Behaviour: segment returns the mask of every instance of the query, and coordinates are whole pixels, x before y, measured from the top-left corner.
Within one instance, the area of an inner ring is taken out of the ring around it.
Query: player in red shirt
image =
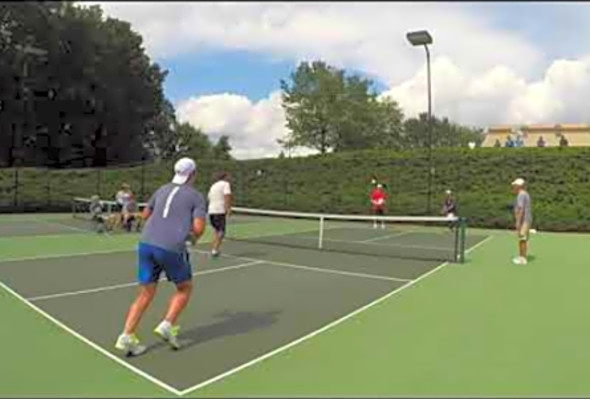
[[[377,186],[372,190],[370,195],[370,199],[372,206],[372,211],[375,216],[373,228],[377,228],[378,225],[377,220],[377,215],[384,215],[385,211],[385,206],[387,197],[382,185],[383,184],[377,184]],[[381,224],[381,228],[384,229],[386,225],[382,219]]]

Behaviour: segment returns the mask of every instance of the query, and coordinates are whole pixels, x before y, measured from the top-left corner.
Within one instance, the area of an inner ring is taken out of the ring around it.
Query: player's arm
[[[523,212],[524,208],[522,205],[521,200],[518,200],[514,210],[515,223],[515,227],[518,231],[520,229],[523,216]]]
[[[230,185],[228,184],[224,189],[224,203],[226,216],[228,217],[231,215],[232,199],[232,195]]]
[[[206,203],[202,196],[198,195],[195,200],[193,211],[192,233],[193,235],[193,246],[197,241],[204,233],[206,228],[206,216],[207,214]]]
[[[141,215],[143,219],[143,220],[147,220],[151,215],[152,214],[154,209],[155,209],[155,205],[157,194],[157,190],[150,198],[148,202]]]

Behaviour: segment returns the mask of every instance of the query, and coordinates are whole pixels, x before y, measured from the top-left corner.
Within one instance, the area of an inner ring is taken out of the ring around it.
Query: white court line
[[[474,250],[481,246],[485,243],[489,241],[495,237],[492,235],[490,235],[483,240],[471,247],[465,251],[466,254],[469,253]]]
[[[346,276],[365,278],[389,281],[408,282],[413,280],[385,276],[360,273],[344,271],[340,270],[319,268],[307,266],[297,265],[288,263],[269,261],[264,261],[266,263],[283,267],[312,271],[316,272],[327,273]]]
[[[390,234],[383,236],[375,237],[370,239],[359,241],[357,242],[364,243],[370,243],[375,241],[382,240],[390,238],[402,236],[411,233],[409,232],[397,232],[399,233]]]
[[[173,394],[180,396],[182,395],[180,391],[147,373],[139,369],[111,353],[97,344],[73,330],[46,312],[27,300],[15,291],[0,281],[0,287],[24,304],[42,316],[55,324],[55,325],[64,330],[115,362],[142,377]]]
[[[217,376],[181,391],[181,395],[185,395],[205,387],[228,377],[263,361],[289,349],[314,337],[369,309],[395,295],[447,266],[450,262],[445,262],[435,268],[413,280],[401,286],[368,304],[308,334],[285,345],[230,370]],[[492,236],[490,236],[467,250],[466,253],[471,252],[492,238]]]
[[[63,224],[58,222],[54,222],[45,220],[38,220],[35,222],[59,227],[64,228],[71,229],[69,230],[77,231],[85,233],[93,232],[92,230],[88,229],[80,228]]]
[[[391,281],[408,282],[412,280],[393,277],[361,273],[351,272],[333,269],[321,268],[282,262],[278,262],[270,260],[260,260],[264,263],[285,267],[311,271],[356,277]],[[220,256],[225,257],[239,259],[253,261],[258,261],[258,259],[221,253]],[[194,252],[206,252],[198,250]]]
[[[449,247],[424,246],[389,243],[385,244],[372,242],[362,241],[347,240],[335,239],[323,238],[323,241],[329,242],[352,243],[356,244],[360,243],[365,244],[377,246],[388,247],[400,247],[404,248],[427,249],[441,251],[449,251]],[[313,240],[317,240],[317,237],[307,236],[296,237],[299,238]],[[317,250],[317,247],[310,247],[309,249]],[[264,245],[264,242],[259,242]],[[361,252],[359,255],[363,255]],[[404,234],[409,234],[408,232]],[[271,243],[267,245],[272,245]]]
[[[37,256],[23,257],[8,259],[4,259],[0,260],[0,263],[17,262],[21,261],[36,260],[44,259],[61,258],[92,255],[109,254],[123,252],[135,252],[135,244],[133,247],[126,249],[119,249],[99,251],[93,251],[76,253],[58,254],[47,255]]]
[[[132,283],[126,283],[83,290],[60,293],[26,298],[27,300],[31,302],[79,295],[100,292],[108,291],[136,286],[138,285],[137,281]],[[217,273],[232,270],[239,269],[265,262],[263,261],[253,261],[251,262],[215,269],[192,273],[193,276],[198,276]],[[166,281],[166,278],[162,278],[158,281]]]
[[[83,233],[86,234],[96,234],[100,237],[106,237],[111,240],[115,240],[112,234],[107,231],[105,231],[99,234],[99,233],[92,229],[79,228],[77,227],[71,226],[57,222],[53,222],[42,220],[40,220],[39,223],[44,223],[50,225],[58,226],[63,228],[67,228],[74,231],[78,231]]]

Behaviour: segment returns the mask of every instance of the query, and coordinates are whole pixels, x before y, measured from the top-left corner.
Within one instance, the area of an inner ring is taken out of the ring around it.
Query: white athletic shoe
[[[177,338],[179,327],[177,326],[172,326],[169,322],[163,321],[156,328],[153,332],[157,335],[170,345],[172,349],[176,350],[180,348],[180,345]]]
[[[513,263],[516,265],[526,265],[527,263],[527,259],[523,257],[516,257],[513,259]]]
[[[377,224],[374,224],[373,227],[375,229],[377,229]]]
[[[128,357],[141,355],[143,353],[147,350],[147,347],[139,344],[138,338],[134,335],[121,334],[118,338],[115,345],[116,348],[124,353]]]
[[[387,228],[385,226],[385,224],[381,224],[381,228],[383,229]]]
[[[215,257],[219,257],[220,254],[219,251],[212,250],[211,252],[211,256],[215,258]]]

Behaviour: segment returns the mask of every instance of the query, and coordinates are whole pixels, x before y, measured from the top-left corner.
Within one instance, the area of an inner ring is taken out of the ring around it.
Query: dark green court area
[[[180,322],[182,349],[176,353],[153,337],[152,330],[162,318],[173,288],[169,283],[162,284],[156,299],[142,322],[138,337],[151,347],[147,354],[126,361],[179,391],[195,386],[301,338],[399,288],[441,264],[439,260],[409,259],[389,256],[341,252],[336,249],[326,250],[251,240],[225,242],[223,257],[210,259],[208,245],[202,245],[194,249],[192,256],[195,278],[194,295]],[[136,257],[134,252],[116,252],[112,253],[0,262],[0,279],[37,306],[99,346],[119,356],[113,346],[135,292]],[[347,234],[340,229],[333,240],[349,239],[351,243],[369,240],[379,241],[380,246],[390,245],[394,248],[409,238],[394,231],[352,230]],[[312,231],[279,235],[285,243],[314,235]],[[474,245],[485,237],[468,237],[468,246]]]

